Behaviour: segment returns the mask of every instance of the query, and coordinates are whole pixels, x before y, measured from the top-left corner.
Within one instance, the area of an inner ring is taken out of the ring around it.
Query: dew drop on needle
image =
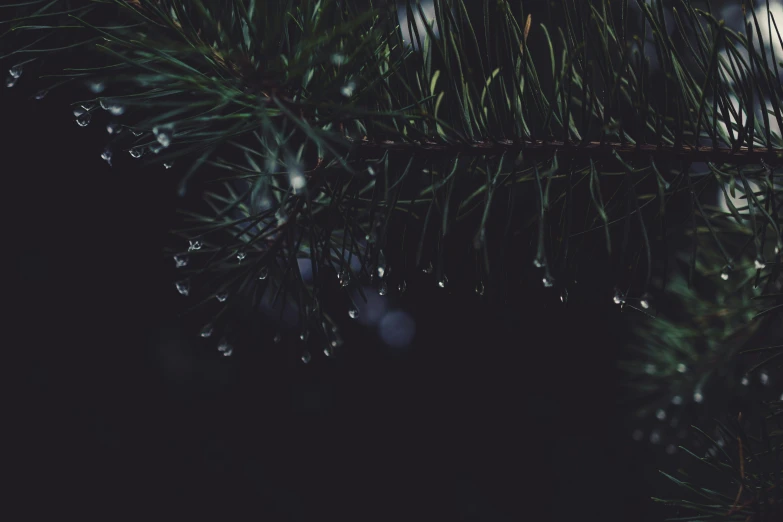
[[[91,121],[91,116],[90,112],[85,111],[76,117],[76,123],[81,127],[86,127]]]
[[[204,326],[201,331],[200,334],[201,337],[206,338],[210,337],[212,334],[214,329],[213,325],[210,323]]]
[[[156,126],[153,128],[153,132],[158,142],[162,147],[166,148],[170,146],[172,140],[173,134],[173,125],[163,125],[161,126]]]
[[[180,281],[176,283],[176,288],[178,292],[182,295],[186,296],[189,294],[190,288],[189,282],[185,281]]]

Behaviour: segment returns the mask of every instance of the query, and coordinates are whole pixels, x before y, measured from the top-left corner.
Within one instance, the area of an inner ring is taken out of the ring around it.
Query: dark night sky
[[[402,356],[393,356],[358,326],[347,326],[345,337],[352,350],[330,362],[321,359],[306,367],[280,354],[285,348],[271,343],[272,333],[228,359],[200,343],[191,325],[176,319],[182,301],[173,286],[172,262],[160,255],[173,214],[175,172],[159,168],[139,169],[130,161],[120,161],[111,169],[99,157],[105,140],[104,121],[97,118],[88,128],[77,128],[67,107],[73,93],[52,94],[40,103],[26,97],[32,90],[24,81],[0,94],[3,129],[3,207],[7,232],[3,245],[14,261],[6,272],[6,296],[12,307],[9,350],[25,357],[24,386],[15,393],[13,411],[21,414],[18,481],[27,509],[111,520],[136,509],[152,520],[163,514],[194,515],[221,513],[224,520],[555,520],[638,520],[651,509],[649,480],[657,479],[655,453],[633,445],[620,419],[614,363],[620,345],[610,298],[601,306],[577,300],[563,308],[555,294],[542,303],[539,289],[516,305],[483,308],[474,296],[436,289],[433,281],[412,281],[408,299],[400,304],[413,312],[418,330],[412,347]]]

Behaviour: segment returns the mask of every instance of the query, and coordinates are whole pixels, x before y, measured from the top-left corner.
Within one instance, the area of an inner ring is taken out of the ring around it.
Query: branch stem
[[[488,140],[466,143],[407,142],[351,140],[355,153],[363,157],[377,157],[389,151],[406,152],[428,155],[468,156],[473,155],[495,156],[522,150],[527,157],[551,159],[554,153],[576,159],[610,159],[615,151],[622,157],[631,157],[637,154],[652,156],[659,158],[685,161],[693,163],[705,162],[736,165],[765,163],[772,166],[783,166],[783,149],[771,149],[756,147],[750,150],[746,147],[740,147],[735,150],[729,148],[697,147],[683,145],[677,148],[668,145],[632,144],[589,142],[584,144],[566,143],[559,141],[523,141],[513,142],[509,140],[492,141]]]

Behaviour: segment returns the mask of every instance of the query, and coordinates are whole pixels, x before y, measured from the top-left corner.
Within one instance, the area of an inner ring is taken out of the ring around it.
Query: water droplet
[[[650,438],[650,442],[654,444],[658,444],[661,440],[661,436],[659,430],[655,430],[651,433]]]
[[[244,252],[238,252],[236,255],[238,262],[240,262],[246,258],[246,253]]]
[[[640,306],[644,309],[649,309],[650,307],[650,303],[651,297],[647,294],[646,293],[641,297],[640,302]]]
[[[186,296],[189,295],[190,286],[188,281],[183,280],[176,283],[176,288],[178,292],[182,295]]]
[[[552,287],[554,283],[552,278],[548,276],[544,276],[542,279],[542,280],[544,287],[548,288]]]
[[[278,332],[279,333],[276,333],[273,339],[273,341],[275,344],[279,344],[282,340],[282,334]]]
[[[694,392],[693,398],[696,403],[700,403],[702,402],[704,398],[702,393],[698,390]]]
[[[666,416],[666,411],[663,409],[661,408],[657,410],[656,414],[656,418],[659,420],[665,420]]]
[[[369,175],[373,177],[376,175],[375,169],[371,166],[368,166],[367,170],[368,174]]]
[[[119,116],[125,113],[125,107],[119,104],[113,103],[109,105],[107,109],[111,114],[115,116]]]
[[[677,447],[673,444],[669,444],[666,448],[666,453],[671,455],[675,453],[677,451]]]
[[[767,372],[766,371],[762,371],[759,376],[760,380],[763,385],[767,385],[769,381],[769,376]]]
[[[779,243],[775,246],[774,251],[775,255],[780,254],[781,250],[783,250],[783,243]]]
[[[679,395],[675,395],[672,399],[672,404],[677,405],[681,405],[683,401],[682,397]]]
[[[301,359],[304,364],[308,364],[311,360],[311,353],[310,355],[309,351],[305,350],[302,355],[301,358]]]
[[[211,336],[214,330],[213,324],[209,323],[202,328],[202,329],[200,333],[200,337],[207,338]]]
[[[485,292],[485,287],[483,282],[479,281],[475,289],[476,294],[480,295],[478,296],[483,296]]]
[[[383,279],[388,273],[385,256],[383,250],[380,250],[378,256],[377,274],[380,279]]]
[[[179,255],[175,255],[173,259],[174,259],[175,264],[176,268],[180,268],[186,266],[188,263],[189,259],[187,255],[183,255],[181,254]]]
[[[656,365],[652,363],[647,363],[645,366],[645,371],[646,373],[651,375],[655,373],[657,369]]]
[[[105,149],[101,154],[101,158],[105,161],[109,163],[111,165],[112,154],[111,150],[107,149]]]
[[[748,386],[749,384],[749,380],[747,376],[743,376],[741,380],[741,384],[744,386]]]
[[[615,292],[613,298],[613,302],[616,304],[621,305],[625,302],[625,298],[623,294],[619,290],[615,290]]]
[[[635,429],[632,435],[633,440],[637,441],[641,441],[643,439],[644,435],[643,431],[640,429]]]
[[[545,262],[543,258],[537,257],[533,260],[534,267],[540,268],[544,267],[546,263]]]
[[[404,280],[398,284],[398,290],[400,293],[401,294],[405,292],[407,288],[407,284],[405,280]]]
[[[349,317],[353,319],[357,319],[359,315],[359,313],[358,309],[354,308],[350,308],[348,312]]]
[[[202,241],[198,240],[189,240],[189,246],[188,250],[191,251],[199,250],[201,249],[203,245]]]
[[[268,268],[265,266],[261,268],[258,279],[261,280],[265,280],[268,276]]]
[[[324,346],[323,352],[325,356],[330,357],[333,355],[333,351],[331,346],[326,346],[325,348]]]
[[[350,81],[344,85],[341,89],[341,94],[345,97],[351,97],[354,93],[354,91],[356,87],[356,85],[354,81]]]
[[[687,370],[687,366],[683,363],[679,363],[677,366],[677,371],[680,373],[685,373]]]
[[[34,100],[41,100],[45,98],[48,93],[48,90],[42,89],[43,90],[39,90],[34,96]]]
[[[350,281],[350,273],[348,270],[344,269],[338,273],[338,282],[341,287],[347,287]]]
[[[423,273],[427,274],[431,274],[433,271],[433,266],[431,262],[428,265],[422,269]]]
[[[384,281],[383,280],[380,284],[379,289],[378,291],[379,295],[384,296],[387,294],[387,283]]]
[[[218,346],[218,351],[222,353],[225,356],[231,356],[233,352],[233,348],[229,345],[227,341],[223,340],[222,340]]]
[[[76,122],[79,126],[84,127],[86,127],[91,121],[91,113],[86,111],[84,111],[84,112],[77,116],[76,118]]]
[[[9,71],[10,76],[16,79],[20,78],[22,74],[23,70],[23,66],[21,64],[17,64],[10,68]]]
[[[220,302],[224,302],[227,300],[228,294],[227,292],[220,292],[215,295],[216,299]]]
[[[106,129],[108,134],[114,135],[115,134],[119,134],[122,128],[120,125],[114,122],[110,122],[109,124],[108,122]]]
[[[152,130],[159,144],[166,148],[170,146],[173,135],[173,125],[163,125],[159,126],[155,126]]]
[[[141,157],[143,153],[141,148],[139,147],[135,147],[137,148],[130,149],[129,152],[131,156],[132,157],[136,159],[140,158]]]
[[[731,267],[727,265],[727,266],[722,269],[720,276],[722,280],[727,281],[729,278]]]
[[[6,80],[5,84],[7,88],[11,88],[14,87],[17,81],[17,79],[12,77],[13,76],[8,76],[6,79]]]
[[[92,81],[88,82],[88,87],[90,91],[96,94],[98,94],[104,91],[105,89],[105,83],[101,81]]]
[[[763,270],[766,266],[762,259],[758,258],[757,258],[754,263],[755,268],[758,270]]]
[[[164,162],[163,165],[165,169],[171,169],[173,166],[173,162]]]
[[[445,288],[446,287],[448,283],[448,279],[446,275],[444,274],[443,274],[438,282],[438,286],[441,288]]]
[[[344,64],[348,62],[348,57],[343,54],[339,53],[333,53],[331,56],[331,60],[333,64],[339,66]]]
[[[309,332],[308,330],[304,330],[300,333],[299,337],[301,341],[305,341],[306,342],[309,337]]]
[[[298,167],[292,167],[289,173],[289,178],[292,189],[295,194],[306,186],[307,182],[305,176],[301,172]]]

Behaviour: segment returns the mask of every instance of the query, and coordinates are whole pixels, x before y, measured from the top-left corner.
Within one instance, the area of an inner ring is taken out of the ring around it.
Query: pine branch
[[[305,363],[318,342],[330,356],[341,341],[326,296],[339,293],[354,319],[368,284],[384,296],[392,286],[404,293],[411,270],[424,269],[443,289],[464,259],[475,260],[476,291],[482,299],[503,299],[519,281],[503,278],[531,258],[545,288],[557,288],[565,305],[578,275],[605,264],[615,279],[612,300],[624,309],[636,310],[639,357],[625,368],[646,409],[666,412],[672,401],[701,405],[718,381],[738,366],[743,377],[781,369],[780,342],[764,340],[765,352],[738,355],[779,319],[783,285],[781,224],[783,143],[783,37],[768,2],[743,2],[739,31],[709,6],[681,0],[670,10],[662,1],[611,2],[607,0],[531,2],[436,0],[430,9],[412,0],[369,2],[345,0],[192,0],[22,0],[0,7],[3,62],[9,70],[6,87],[28,88],[37,100],[53,89],[84,82],[90,91],[72,107],[79,127],[104,118],[110,140],[100,153],[108,165],[127,157],[180,174],[180,195],[195,193],[168,252],[182,275],[175,289],[194,300],[193,312],[208,310],[202,337],[220,336],[219,351],[228,356],[245,323],[243,310],[271,309],[281,318],[291,312]],[[695,489],[716,505],[680,504],[730,520],[774,506],[760,501],[771,485],[766,477],[742,473],[737,481],[741,493]],[[718,194],[719,204],[706,197],[708,189]]]
[[[617,143],[592,141],[583,144],[572,142],[565,144],[561,141],[503,141],[479,140],[467,143],[442,144],[432,141],[408,142],[395,142],[387,139],[381,142],[350,140],[355,145],[353,152],[364,158],[379,157],[388,152],[415,153],[426,157],[485,156],[489,157],[522,153],[526,159],[540,160],[552,158],[555,154],[582,162],[591,159],[595,161],[604,161],[612,159],[616,153],[625,158],[639,157],[666,162],[677,161],[688,163],[714,163],[718,165],[762,165],[777,166],[783,164],[783,150],[759,147],[715,148],[707,146],[700,147],[685,145],[678,147],[663,145]]]

